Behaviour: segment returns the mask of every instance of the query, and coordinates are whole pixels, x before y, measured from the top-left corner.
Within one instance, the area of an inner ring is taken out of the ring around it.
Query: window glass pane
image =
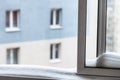
[[[58,59],[59,57],[59,48],[60,50],[59,45],[61,44],[56,44],[56,53],[55,58]]]
[[[119,8],[120,10],[120,0],[107,0],[107,21],[106,36],[106,54],[110,57],[105,57],[110,59],[106,60],[106,64],[108,64],[104,66],[106,67],[113,68],[120,68],[120,64],[119,66],[120,60],[119,61],[120,57],[120,13],[119,15],[120,11]]]
[[[10,27],[10,11],[7,11],[6,14],[6,27]]]
[[[30,0],[24,0],[6,1],[2,0],[4,1],[0,1],[1,5],[3,3],[5,4],[0,6],[4,8],[1,9],[3,10],[0,10],[1,14],[0,13],[1,20],[3,20],[0,24],[2,26],[0,30],[0,35],[1,33],[0,40],[0,51],[2,56],[0,56],[0,61],[4,61],[0,64],[4,64],[8,63],[12,65],[16,64],[21,65],[27,65],[44,66],[51,67],[68,69],[72,70],[76,70],[77,64],[77,49],[78,19],[78,0],[48,0],[36,0],[38,1]],[[6,49],[10,49],[11,53],[6,55],[5,56],[7,50],[8,53],[10,52]],[[7,25],[10,26],[9,29],[3,26]],[[4,21],[6,18],[6,24],[5,21]],[[5,59],[7,56],[7,62],[6,59]],[[61,22],[62,20],[62,24],[61,26]],[[13,3],[15,4],[10,4]]]
[[[59,9],[57,10],[56,11],[56,24],[59,25],[60,23],[60,16],[61,18],[60,14],[61,10]]]
[[[53,59],[53,45],[51,43],[50,48],[50,59]]]
[[[14,50],[13,48],[13,62],[14,64],[18,64],[18,56],[19,52],[18,54],[19,48],[15,48]]]
[[[10,59],[11,61],[10,57],[11,53],[10,54],[10,49],[8,49],[7,52],[7,64],[10,64]]]
[[[119,14],[116,12],[119,12],[115,10],[118,9],[116,7],[120,4],[116,4],[116,2],[120,3],[119,2],[118,0],[108,0],[107,7],[107,25],[106,34],[107,32],[106,37],[106,50],[110,52],[119,52],[118,47],[119,49],[119,42],[118,44],[119,40],[118,41],[119,37],[119,28],[118,27],[119,23],[117,22],[120,20],[116,21],[117,19],[118,17],[119,19],[119,15],[114,16],[116,15],[114,14]]]
[[[52,26],[53,24],[53,10],[51,10],[50,22]]]
[[[13,26],[16,27],[18,26],[18,11],[13,11]]]
[[[120,0],[107,0],[107,4],[99,4],[102,5],[98,7],[97,2],[96,0],[86,0],[88,1],[87,4],[88,5],[87,10],[87,24],[86,46],[86,66],[89,67],[107,68],[120,68],[120,36],[120,27],[119,29],[120,23]],[[97,13],[98,11],[99,9],[99,13]],[[99,50],[100,52],[100,53],[98,52]],[[104,42],[105,40],[105,44]],[[107,22],[104,22],[105,21]],[[102,46],[103,45],[105,46]],[[103,48],[104,47],[106,48]]]

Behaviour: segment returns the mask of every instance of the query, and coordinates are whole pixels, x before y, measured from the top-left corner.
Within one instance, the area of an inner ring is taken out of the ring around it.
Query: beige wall
[[[19,58],[19,64],[26,65],[36,65],[49,66],[53,67],[68,68],[75,68],[77,65],[77,38],[63,38],[65,39],[61,39],[47,40],[42,40],[38,41],[26,42],[17,43],[7,44],[1,44],[0,48],[0,52],[1,56],[0,57],[0,64],[6,64],[6,49],[9,48],[13,48],[20,47]],[[50,44],[52,44],[53,43],[61,43],[60,61],[56,63],[51,63],[50,60]]]

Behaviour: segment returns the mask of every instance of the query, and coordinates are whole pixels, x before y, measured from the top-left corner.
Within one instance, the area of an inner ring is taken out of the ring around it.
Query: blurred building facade
[[[1,4],[0,11],[0,56],[0,64],[8,64],[29,65],[35,65],[50,66],[54,67],[71,68],[76,67],[77,63],[77,40],[78,12],[78,0],[63,0],[65,1],[57,0],[8,0],[0,0],[0,6]]]

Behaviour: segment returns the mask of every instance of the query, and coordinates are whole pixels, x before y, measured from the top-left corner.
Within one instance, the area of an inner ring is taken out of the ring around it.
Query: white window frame
[[[87,9],[87,0],[80,0],[81,3],[79,3],[79,27],[78,31],[79,29],[78,34],[78,61],[77,65],[78,63],[77,70],[78,74],[90,75],[105,76],[109,76],[120,77],[120,69],[103,68],[99,68],[93,67],[92,68],[85,65],[86,63],[86,55],[85,57],[86,53],[86,26],[87,20],[86,22],[87,17],[86,19]],[[98,0],[98,4],[99,2],[98,7],[99,5],[98,10],[98,29],[97,44],[97,53],[95,53],[99,55],[98,56],[104,53],[105,52],[105,48],[106,32],[105,34],[106,28],[106,21],[107,15],[106,17],[107,11],[107,0]]]
[[[9,11],[9,25],[10,26],[6,27],[5,31],[8,32],[20,31],[19,25],[20,23],[20,10],[8,10],[5,12]],[[13,12],[16,11],[17,11],[17,26],[14,26],[13,23]],[[7,15],[6,16],[7,18]]]
[[[18,49],[17,56],[17,63],[15,64],[18,64],[18,59],[19,55],[18,57],[19,53],[19,48],[8,48],[6,52],[8,54],[6,55],[10,54],[10,63],[6,63],[12,65],[14,64],[14,50],[17,49]],[[8,53],[8,49],[10,52],[10,53]],[[5,56],[7,57],[9,56]],[[6,59],[7,62],[7,58]]]
[[[50,50],[50,63],[56,63],[61,62],[60,57],[61,44],[62,43],[54,43],[50,45],[50,48],[52,47],[52,52],[51,49]],[[58,56],[58,58],[56,58],[56,52],[55,54],[56,50],[56,45],[59,45]]]
[[[52,23],[53,21],[53,25],[51,22],[50,28],[53,29],[61,29],[62,28],[61,25],[62,13],[62,9],[52,9],[50,14],[53,15],[49,18],[53,18],[49,20],[53,20]],[[56,18],[57,20],[57,10],[59,10],[59,24],[56,24],[57,22]]]

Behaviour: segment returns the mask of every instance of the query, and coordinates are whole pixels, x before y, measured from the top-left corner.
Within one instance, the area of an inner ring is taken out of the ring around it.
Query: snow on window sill
[[[49,61],[51,62],[49,63],[58,63],[62,61],[59,59],[54,59]]]
[[[18,28],[6,28],[5,31],[8,32],[13,32],[20,31],[20,29]]]
[[[58,68],[52,67],[40,66],[28,65],[30,66],[26,65],[1,65],[0,68],[0,76],[4,76],[17,77],[33,78],[42,78],[40,77],[46,78],[61,79],[59,78],[73,79],[71,78],[76,79],[77,78],[76,73],[75,75],[76,71],[76,68],[68,69]],[[74,75],[72,76],[69,75]]]
[[[52,25],[51,24],[50,29],[61,29],[63,28],[59,25]]]

